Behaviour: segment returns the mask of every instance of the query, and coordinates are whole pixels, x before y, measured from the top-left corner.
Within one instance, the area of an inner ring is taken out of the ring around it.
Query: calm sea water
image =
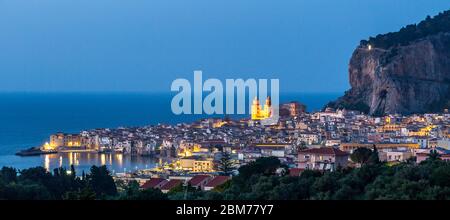
[[[107,164],[111,170],[118,171],[131,170],[139,168],[152,167],[158,162],[151,158],[137,158],[118,155],[80,154],[65,154],[45,155],[29,157],[21,157],[13,155],[19,150],[40,145],[48,140],[50,134],[57,132],[78,132],[85,129],[102,128],[113,128],[121,126],[139,126],[163,123],[173,124],[183,122],[188,122],[207,117],[206,115],[174,115],[171,111],[170,104],[173,94],[74,94],[64,93],[52,94],[30,93],[0,93],[0,166],[11,166],[21,169],[36,166],[44,166],[51,169],[61,166],[68,166],[73,163],[78,170],[87,170],[92,165]],[[318,110],[325,104],[341,95],[337,93],[327,94],[312,94],[292,93],[281,95],[280,102],[299,101],[308,105],[308,111]]]

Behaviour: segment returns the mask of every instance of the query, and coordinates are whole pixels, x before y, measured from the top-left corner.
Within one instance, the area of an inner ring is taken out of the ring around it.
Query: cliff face
[[[381,114],[400,113],[404,114],[439,111],[446,107],[450,104],[450,32],[445,33],[440,33],[415,40],[405,45],[398,45],[386,49],[374,47],[369,48],[369,44],[361,44],[354,52],[350,61],[349,68],[349,76],[351,88],[345,95],[330,105],[331,107],[362,110],[372,114]]]

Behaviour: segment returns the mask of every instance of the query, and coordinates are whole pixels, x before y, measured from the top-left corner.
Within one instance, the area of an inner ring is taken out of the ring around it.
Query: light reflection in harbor
[[[74,153],[73,155],[74,159],[73,157],[74,165],[77,166],[79,165],[78,154],[79,153]]]
[[[123,160],[123,155],[121,154],[115,154],[116,160],[118,162],[118,166],[123,166],[123,162],[122,164]]]
[[[50,155],[45,155],[44,164],[44,168],[49,171],[50,169]]]
[[[101,160],[101,165],[106,165],[106,155],[105,154],[101,154],[100,158]]]
[[[78,175],[81,175],[81,171],[89,172],[92,165],[106,165],[111,172],[135,171],[137,169],[147,169],[154,168],[160,162],[159,159],[150,157],[132,156],[129,155],[115,154],[81,153],[65,153],[51,154],[29,157],[10,156],[10,159],[6,159],[3,161],[10,161],[10,164],[3,164],[6,166],[11,166],[22,169],[39,166],[42,166],[49,171],[52,171],[56,168],[61,167],[65,167],[66,169],[70,169],[70,165],[73,164]]]
[[[74,153],[68,153],[67,158],[68,156],[69,161],[69,165],[73,164],[73,155],[72,154]]]

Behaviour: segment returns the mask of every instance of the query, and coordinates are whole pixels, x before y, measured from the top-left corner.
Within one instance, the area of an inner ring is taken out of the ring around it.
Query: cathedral
[[[267,97],[264,107],[261,106],[257,97],[254,98],[251,108],[251,119],[254,120],[262,120],[270,118],[272,113],[271,105],[271,101],[270,97],[271,96]]]

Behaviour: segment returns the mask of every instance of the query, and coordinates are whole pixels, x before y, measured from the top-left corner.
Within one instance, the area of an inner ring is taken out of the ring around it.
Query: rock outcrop
[[[349,66],[349,76],[351,88],[344,96],[329,104],[330,107],[360,110],[375,115],[399,113],[405,114],[442,111],[444,108],[448,108],[450,104],[450,30],[430,34],[396,44],[390,39],[388,47],[378,47],[370,42],[377,42],[375,37],[368,41],[362,41],[353,54]],[[413,26],[415,33],[418,32],[417,26]],[[376,37],[387,39],[386,35]],[[427,20],[433,21],[429,17]]]

